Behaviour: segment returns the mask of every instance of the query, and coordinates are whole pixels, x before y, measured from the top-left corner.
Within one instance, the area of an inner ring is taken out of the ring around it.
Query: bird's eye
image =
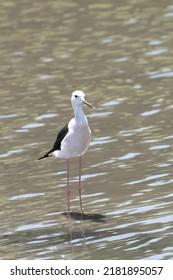
[[[75,99],[76,98],[79,96],[75,95]]]

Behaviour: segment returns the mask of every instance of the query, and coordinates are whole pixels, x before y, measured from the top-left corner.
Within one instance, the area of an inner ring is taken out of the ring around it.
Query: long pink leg
[[[80,156],[79,159],[79,176],[78,187],[78,191],[80,203],[80,207],[81,215],[83,215],[82,201],[81,196],[81,178],[82,164],[82,156]]]
[[[70,191],[69,176],[69,159],[67,159],[67,195],[68,209],[68,216],[70,216]]]

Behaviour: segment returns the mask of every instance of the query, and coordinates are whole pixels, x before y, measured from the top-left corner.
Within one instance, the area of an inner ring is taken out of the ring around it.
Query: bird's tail
[[[40,160],[44,158],[50,157],[52,155],[48,153],[43,156],[37,159]]]

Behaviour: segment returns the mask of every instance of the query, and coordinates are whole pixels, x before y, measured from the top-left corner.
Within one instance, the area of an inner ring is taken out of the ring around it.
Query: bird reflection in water
[[[69,232],[70,238],[69,242],[70,244],[74,243],[74,240],[78,240],[82,238],[83,239],[82,244],[85,247],[87,247],[86,239],[88,234],[90,234],[90,230],[89,232],[85,230],[84,225],[85,227],[85,222],[101,223],[105,223],[106,222],[105,220],[106,216],[103,216],[105,215],[95,213],[91,214],[85,214],[84,212],[82,216],[80,212],[71,212],[69,217],[69,213],[67,212],[61,214],[67,218],[68,218],[69,226]],[[79,221],[79,224],[80,232],[76,230],[76,222],[74,226],[73,221]]]

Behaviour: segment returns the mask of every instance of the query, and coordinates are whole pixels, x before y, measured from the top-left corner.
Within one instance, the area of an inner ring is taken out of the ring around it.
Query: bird
[[[91,139],[91,132],[90,128],[88,124],[88,120],[83,111],[82,105],[85,104],[92,108],[96,108],[85,100],[85,94],[80,90],[75,90],[72,94],[71,98],[71,102],[74,113],[74,117],[60,130],[55,141],[52,149],[38,159],[39,160],[44,159],[50,157],[58,158],[62,158],[66,159],[67,171],[67,185],[66,190],[67,194],[68,212],[68,216],[70,216],[70,159],[74,157],[79,157],[79,163],[78,192],[80,204],[80,208],[81,216],[84,215],[82,204],[81,193],[81,189],[82,157],[87,150],[89,146]]]

